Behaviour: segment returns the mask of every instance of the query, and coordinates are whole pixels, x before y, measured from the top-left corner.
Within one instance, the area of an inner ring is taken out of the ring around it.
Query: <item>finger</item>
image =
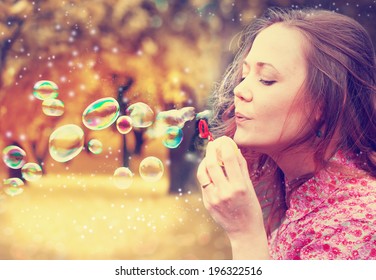
[[[239,162],[238,155],[238,149],[233,147],[237,147],[235,143],[231,143],[232,139],[228,138],[223,138],[221,145],[222,160],[223,160],[225,171],[227,175],[227,178],[231,186],[236,189],[243,189],[248,187],[246,181],[250,179],[244,176]]]
[[[237,160],[241,170],[242,174],[244,178],[250,178],[248,166],[246,159],[245,159],[240,150],[239,148],[237,154],[236,152],[237,158]]]
[[[205,158],[204,158],[199,165],[197,171],[196,176],[201,187],[202,186],[207,184],[212,181],[208,174],[206,169],[206,165]]]
[[[215,188],[214,184],[207,171],[206,162],[206,156],[201,162],[198,167],[197,173],[197,177],[200,184],[203,198],[203,201],[206,208],[208,208],[208,207],[217,196],[215,192]]]
[[[215,186],[219,187],[227,182],[227,179],[221,167],[218,162],[216,150],[216,146],[214,142],[209,142],[207,146],[206,153],[206,161],[205,159],[206,164],[206,168],[210,178],[211,178]]]
[[[246,160],[239,149],[237,155],[238,160],[241,171],[243,175],[243,178],[248,178],[247,182],[248,182],[247,186],[249,190],[255,197],[256,195],[253,184],[250,177],[249,172],[248,165]]]

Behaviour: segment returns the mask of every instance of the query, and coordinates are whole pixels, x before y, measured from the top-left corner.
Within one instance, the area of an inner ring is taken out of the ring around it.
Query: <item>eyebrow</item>
[[[257,62],[256,65],[261,68],[265,66],[266,66],[273,68],[280,76],[280,73],[272,64],[264,62]],[[247,61],[243,61],[243,65],[244,65],[250,68],[250,66]]]

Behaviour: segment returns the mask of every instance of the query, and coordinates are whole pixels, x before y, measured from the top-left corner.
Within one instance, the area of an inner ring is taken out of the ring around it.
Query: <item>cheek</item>
[[[272,127],[275,130],[281,131],[283,126],[285,123],[287,118],[288,112],[286,108],[283,103],[278,103],[280,104],[270,104],[260,107],[258,112],[257,114],[258,126],[260,126],[260,129],[268,129]]]
[[[306,115],[301,108],[293,108],[290,112],[286,113],[285,117],[283,122],[281,122],[281,141],[287,143],[294,141],[298,138],[306,134],[310,130],[310,126]]]
[[[295,115],[293,112],[289,112],[290,103],[283,100],[273,99],[271,98],[269,102],[263,106],[260,106],[256,116],[256,119],[254,125],[254,130],[260,138],[271,143],[276,143],[285,138],[291,138],[292,134],[296,133],[297,124]]]

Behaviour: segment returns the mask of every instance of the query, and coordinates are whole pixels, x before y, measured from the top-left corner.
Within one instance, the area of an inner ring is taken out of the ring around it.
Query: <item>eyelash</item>
[[[267,80],[264,80],[260,78],[259,81],[261,83],[266,86],[270,86],[274,84],[276,81],[272,80],[271,81]],[[242,78],[241,79],[239,83],[240,83],[246,78],[244,77]]]
[[[263,85],[268,86],[270,86],[274,84],[276,81],[270,80],[272,81],[267,80],[259,79],[259,83],[260,81]]]

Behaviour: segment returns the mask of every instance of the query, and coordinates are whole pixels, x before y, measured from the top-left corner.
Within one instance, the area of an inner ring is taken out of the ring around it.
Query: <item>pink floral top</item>
[[[359,178],[351,178],[326,170],[321,170],[318,174],[290,193],[289,206],[284,220],[278,229],[274,231],[269,239],[269,250],[272,259],[376,259],[376,180],[369,177]],[[339,151],[331,160],[331,161],[357,170],[353,162]]]

